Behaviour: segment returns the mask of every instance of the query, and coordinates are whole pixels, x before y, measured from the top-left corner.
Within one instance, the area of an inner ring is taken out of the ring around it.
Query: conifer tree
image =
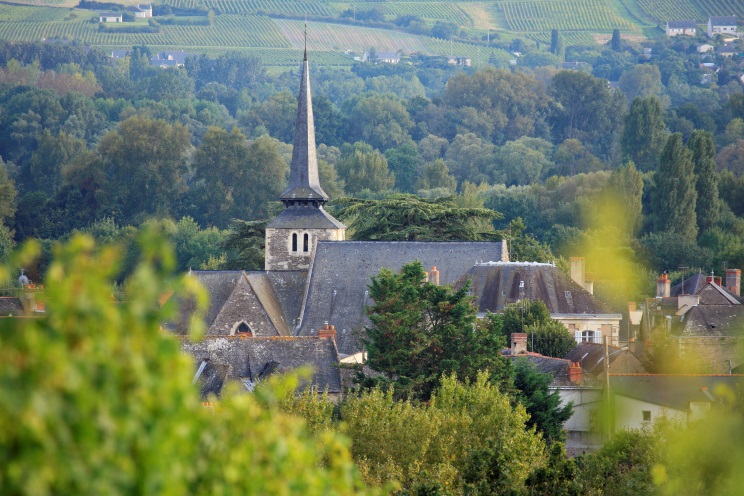
[[[625,120],[625,126],[621,139],[621,143],[624,155],[632,160],[641,171],[646,172],[656,169],[660,152],[664,145],[666,136],[666,130],[663,118],[663,110],[660,100],[653,96],[641,99],[640,97],[634,99]]]
[[[618,29],[614,29],[613,32],[611,40],[611,48],[613,51],[620,52],[622,49],[622,43],[620,35],[620,30]]]
[[[698,231],[696,216],[697,193],[695,189],[696,182],[693,167],[692,152],[684,146],[681,133],[674,133],[669,137],[660,158],[659,168],[655,175],[656,191],[656,196],[654,200],[655,231],[666,231],[688,239],[695,239]]]
[[[691,150],[696,183],[697,200],[696,209],[697,220],[700,231],[704,232],[715,224],[719,216],[719,203],[718,176],[716,172],[716,164],[714,159],[716,151],[712,133],[702,130],[695,130],[686,146]]]

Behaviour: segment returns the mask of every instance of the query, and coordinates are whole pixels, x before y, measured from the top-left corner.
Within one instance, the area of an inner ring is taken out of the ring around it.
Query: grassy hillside
[[[45,38],[62,38],[105,47],[128,47],[142,43],[158,48],[170,48],[216,53],[232,50],[250,51],[261,55],[272,65],[291,63],[295,53],[302,46],[303,16],[310,16],[309,44],[315,51],[323,51],[322,61],[334,64],[352,63],[340,53],[347,50],[405,51],[436,55],[470,56],[474,64],[492,58],[505,62],[510,56],[505,51],[458,41],[452,42],[395,30],[327,22],[349,9],[357,13],[377,9],[388,23],[400,16],[417,16],[430,26],[439,21],[455,24],[477,39],[487,32],[501,33],[502,39],[516,37],[548,42],[551,29],[560,29],[568,43],[591,43],[597,39],[604,39],[617,27],[624,35],[638,38],[654,30],[656,25],[670,19],[695,19],[702,23],[711,15],[737,15],[744,19],[744,0],[508,0],[447,2],[422,0],[363,2],[312,0],[165,0],[175,8],[212,9],[216,14],[212,25],[195,26],[179,25],[162,25],[158,33],[102,32],[96,22],[90,22],[95,12],[70,8],[77,0],[18,0],[22,5],[0,4],[0,39],[20,41],[39,41]],[[132,0],[122,0],[123,4],[136,3]]]

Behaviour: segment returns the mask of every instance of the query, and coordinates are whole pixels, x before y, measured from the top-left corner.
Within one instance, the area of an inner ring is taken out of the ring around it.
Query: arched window
[[[234,326],[232,334],[238,336],[254,336],[250,328],[246,323],[241,321]]]
[[[307,253],[309,250],[309,234],[305,233],[303,237],[303,252]]]
[[[298,238],[297,233],[293,233],[292,236],[292,244],[291,251],[293,252],[297,252],[298,250]]]

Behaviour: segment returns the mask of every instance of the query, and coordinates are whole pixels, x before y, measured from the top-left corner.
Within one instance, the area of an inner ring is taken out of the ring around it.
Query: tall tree
[[[609,88],[605,79],[597,78],[580,71],[560,71],[553,78],[550,85],[550,92],[555,100],[551,118],[554,132],[559,141],[572,138],[578,139],[588,146],[596,156],[605,157],[609,155],[616,134],[620,129],[626,106],[624,95],[620,92]]]
[[[551,375],[538,372],[532,363],[523,358],[518,360],[515,368],[514,385],[518,389],[517,396],[518,401],[523,405],[530,416],[526,426],[530,427],[534,426],[538,432],[542,432],[544,437],[549,443],[565,441],[565,432],[562,425],[573,415],[573,407],[572,403],[560,406],[561,399],[557,391],[551,392],[549,388],[553,379]]]
[[[696,213],[699,230],[703,232],[714,226],[718,219],[720,210],[718,183],[718,175],[716,171],[715,155],[716,151],[713,135],[709,132],[702,130],[695,130],[687,144],[692,153],[693,166],[696,178],[695,188],[697,193]]]
[[[179,124],[172,125],[162,120],[154,120],[146,117],[134,116],[120,123],[119,128],[103,137],[98,147],[108,179],[106,195],[111,211],[125,222],[137,221],[148,215],[168,215],[172,213],[174,202],[186,187],[182,177],[186,170],[186,157],[191,148],[190,134],[187,128]]]
[[[611,40],[611,48],[613,51],[618,52],[622,51],[622,43],[620,34],[620,30],[616,28],[613,32]]]
[[[348,155],[342,158],[336,165],[337,172],[345,182],[345,188],[348,193],[357,193],[363,190],[368,190],[372,192],[378,192],[390,190],[395,186],[395,175],[389,171],[387,158],[377,150],[366,152],[356,149]]]
[[[399,274],[383,268],[372,280],[369,294],[376,304],[368,309],[371,325],[367,327],[364,341],[368,354],[367,365],[372,369],[383,374],[383,379],[365,378],[366,382],[393,383],[398,396],[427,401],[443,376],[456,375],[459,380],[475,380],[479,371],[489,369],[494,380],[510,382],[511,369],[498,350],[506,343],[498,332],[487,326],[474,326],[477,310],[472,301],[467,283],[462,289],[454,291],[447,286],[440,286],[426,281],[421,262],[416,261],[403,266]]]
[[[636,168],[634,162],[630,161],[622,164],[612,172],[606,186],[606,195],[614,199],[615,203],[622,206],[622,211],[626,213],[625,219],[613,219],[620,224],[621,232],[633,237],[642,226],[643,222],[642,214],[643,180],[643,176]]]
[[[696,180],[693,168],[692,152],[684,146],[681,133],[674,133],[669,137],[660,158],[659,168],[655,175],[656,194],[654,198],[654,211],[655,219],[654,226],[656,231],[667,231],[691,240],[696,238],[698,230],[696,216],[697,193],[695,188]]]
[[[639,97],[634,99],[631,105],[630,110],[625,119],[625,126],[621,138],[621,143],[624,155],[635,163],[639,170],[646,172],[656,169],[660,153],[666,142],[667,134],[663,117],[663,109],[658,98],[652,96],[643,99]]]

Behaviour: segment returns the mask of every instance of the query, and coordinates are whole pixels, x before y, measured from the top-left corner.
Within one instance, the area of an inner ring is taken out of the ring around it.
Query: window
[[[309,250],[309,234],[305,233],[303,237],[303,252],[307,253]]]
[[[650,422],[651,420],[651,411],[644,410],[643,412],[642,410],[642,418],[644,422]]]
[[[575,337],[577,342],[601,343],[601,332],[599,331],[585,330],[587,331],[575,331]]]
[[[291,251],[293,252],[297,252],[298,250],[298,242],[297,235],[298,234],[294,233],[292,235],[292,246]]]

